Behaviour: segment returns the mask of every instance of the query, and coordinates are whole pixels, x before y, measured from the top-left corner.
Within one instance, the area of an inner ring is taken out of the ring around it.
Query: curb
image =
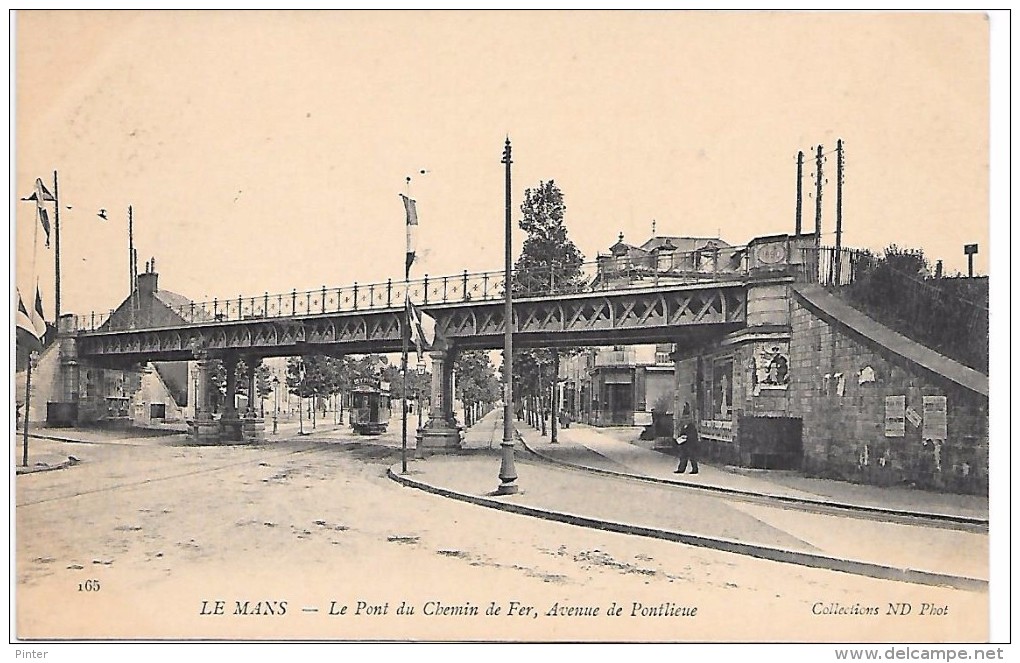
[[[919,520],[933,522],[946,529],[955,529],[963,531],[978,531],[988,532],[989,520],[965,516],[909,511],[896,511],[884,508],[823,501],[780,495],[754,493],[742,490],[627,473],[585,466],[554,458],[532,448],[519,433],[518,438],[525,450],[543,460],[558,465],[586,472],[635,480],[663,485],[674,486],[718,493],[755,502],[770,501],[779,502],[808,511],[827,513],[836,513],[851,517],[864,518],[870,516],[878,516],[884,520],[905,524],[915,524]]]
[[[622,523],[505,502],[438,487],[401,475],[391,465],[386,476],[402,485],[445,497],[507,512],[604,531],[653,538],[780,562],[888,580],[974,591],[987,591],[989,584],[987,580],[905,568],[897,568],[877,564],[785,550],[725,539]]]
[[[29,432],[29,438],[77,444],[107,444],[106,440],[87,440],[51,435],[39,434]],[[171,437],[177,435],[187,434],[180,431],[174,431],[160,434],[147,436],[148,437]],[[23,432],[20,428],[18,431],[18,437],[22,436]],[[130,439],[132,438],[114,438],[119,440]]]
[[[82,461],[76,461],[68,460],[54,466],[35,466],[28,468],[21,466],[16,466],[16,476],[26,475],[52,471],[65,469],[78,464]]]

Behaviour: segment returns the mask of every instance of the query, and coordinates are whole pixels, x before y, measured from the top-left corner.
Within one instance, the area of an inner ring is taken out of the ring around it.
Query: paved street
[[[399,418],[385,436],[355,438],[347,427],[319,426],[311,436],[286,435],[260,446],[191,447],[183,437],[123,437],[92,433],[86,444],[32,439],[33,460],[75,457],[81,462],[65,469],[17,477],[17,627],[19,637],[366,639],[405,640],[659,640],[670,641],[797,640],[841,641],[980,640],[987,637],[987,592],[899,582],[778,562],[667,541],[602,531],[489,509],[401,486],[385,474],[399,463]],[[683,493],[682,508],[664,506],[679,488],[643,485],[548,464],[519,451],[520,503],[554,495],[557,507],[581,513],[606,507],[613,517],[651,525],[678,524],[736,538],[752,535],[769,545],[808,549],[867,550],[865,521],[846,521],[821,533],[793,511],[781,518],[754,504],[724,505],[719,497]],[[468,451],[410,462],[410,478],[455,484],[482,496],[497,486],[499,422],[491,415],[468,434]],[[986,557],[981,535],[948,530],[925,531],[935,546],[946,536],[967,539],[973,553],[955,558],[953,571],[981,576],[973,561]],[[895,531],[906,526],[883,524],[883,550],[896,551]],[[889,603],[911,603],[911,616],[885,615]],[[601,609],[598,616],[567,615],[569,606]],[[921,615],[922,604],[947,609],[948,616]],[[614,601],[625,609],[619,618],[604,614]],[[402,601],[415,608],[414,614],[397,614]],[[874,607],[881,615],[842,614]],[[86,580],[99,580],[99,591],[87,591]],[[491,602],[500,608],[500,615],[484,615]],[[232,614],[247,600],[247,615]],[[222,600],[224,615],[213,614]]]

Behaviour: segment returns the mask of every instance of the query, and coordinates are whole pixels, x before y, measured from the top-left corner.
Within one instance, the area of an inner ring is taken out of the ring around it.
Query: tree
[[[561,190],[551,181],[539,183],[537,188],[526,190],[519,225],[527,233],[521,253],[515,264],[513,279],[513,293],[519,296],[529,296],[576,291],[586,285],[582,270],[584,256],[568,236],[564,219],[566,207]],[[556,381],[561,350],[514,350],[514,380],[517,386],[514,391],[524,397],[533,424],[537,424],[535,412],[539,412],[543,433],[548,412],[555,407],[552,388]],[[569,349],[567,353],[576,353],[577,349]]]
[[[464,407],[464,423],[469,426],[473,424],[477,410],[477,406],[492,403],[499,399],[501,390],[497,380],[494,367],[487,352],[480,350],[465,350],[458,354],[453,366],[457,377],[457,390]]]
[[[422,392],[428,393],[431,385],[431,374],[428,370],[420,376],[413,365],[408,365],[407,387],[409,399],[414,399]],[[400,373],[400,366],[390,365],[382,370],[382,379],[390,384],[390,397],[397,400],[404,398],[403,383]]]
[[[346,358],[341,359],[325,355],[304,355],[300,357],[289,357],[287,363],[287,387],[289,392],[302,398],[312,398],[314,405],[311,409],[314,414],[318,408],[319,400],[339,393],[345,384]],[[313,417],[313,428],[316,421]]]
[[[514,265],[513,292],[518,295],[537,295],[575,290],[584,283],[581,268],[584,258],[577,246],[569,239],[564,221],[566,209],[562,193],[553,180],[540,182],[537,188],[526,190],[519,223],[520,228],[527,234],[520,255]]]
[[[226,394],[227,376],[226,365],[222,359],[214,359],[210,370],[211,396],[212,405],[215,411],[226,405]],[[245,378],[244,361],[237,361],[235,368],[235,394],[247,395],[247,386]]]
[[[273,393],[274,387],[272,381],[273,377],[272,372],[268,365],[260,363],[256,369],[255,379],[257,392],[262,406],[262,416],[264,416],[264,400]]]

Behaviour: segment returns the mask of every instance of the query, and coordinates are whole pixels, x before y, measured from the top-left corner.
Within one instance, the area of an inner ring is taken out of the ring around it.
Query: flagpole
[[[58,184],[58,174],[55,169],[53,175],[54,189],[53,193],[55,208],[54,230],[55,232],[55,315],[54,324],[59,325],[59,321],[61,312],[61,283],[60,260],[60,210]]]
[[[408,418],[407,383],[408,338],[410,327],[407,299],[409,289],[408,284],[409,268],[405,272],[405,300],[402,328],[402,348],[401,363],[402,385],[402,426],[401,459],[402,474],[407,474],[407,422]]]
[[[37,267],[37,247],[38,231],[40,223],[38,208],[36,214],[36,219],[34,223],[33,240],[32,265],[31,274],[31,280],[34,285],[38,286]],[[32,305],[34,306],[34,300]]]
[[[401,474],[407,474],[407,421],[408,417],[407,384],[408,339],[410,331],[409,306],[408,302],[409,292],[409,273],[411,264],[405,257],[405,297],[402,321],[402,345],[401,364],[402,386],[402,427],[401,450]],[[410,179],[409,175],[405,181],[406,197],[410,197]]]

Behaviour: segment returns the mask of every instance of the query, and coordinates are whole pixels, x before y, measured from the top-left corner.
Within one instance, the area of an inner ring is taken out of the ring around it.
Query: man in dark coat
[[[673,472],[681,474],[685,473],[689,461],[691,468],[691,474],[699,474],[698,460],[699,444],[699,438],[697,428],[693,420],[688,420],[681,430],[678,438],[679,450],[679,463],[677,469]]]

